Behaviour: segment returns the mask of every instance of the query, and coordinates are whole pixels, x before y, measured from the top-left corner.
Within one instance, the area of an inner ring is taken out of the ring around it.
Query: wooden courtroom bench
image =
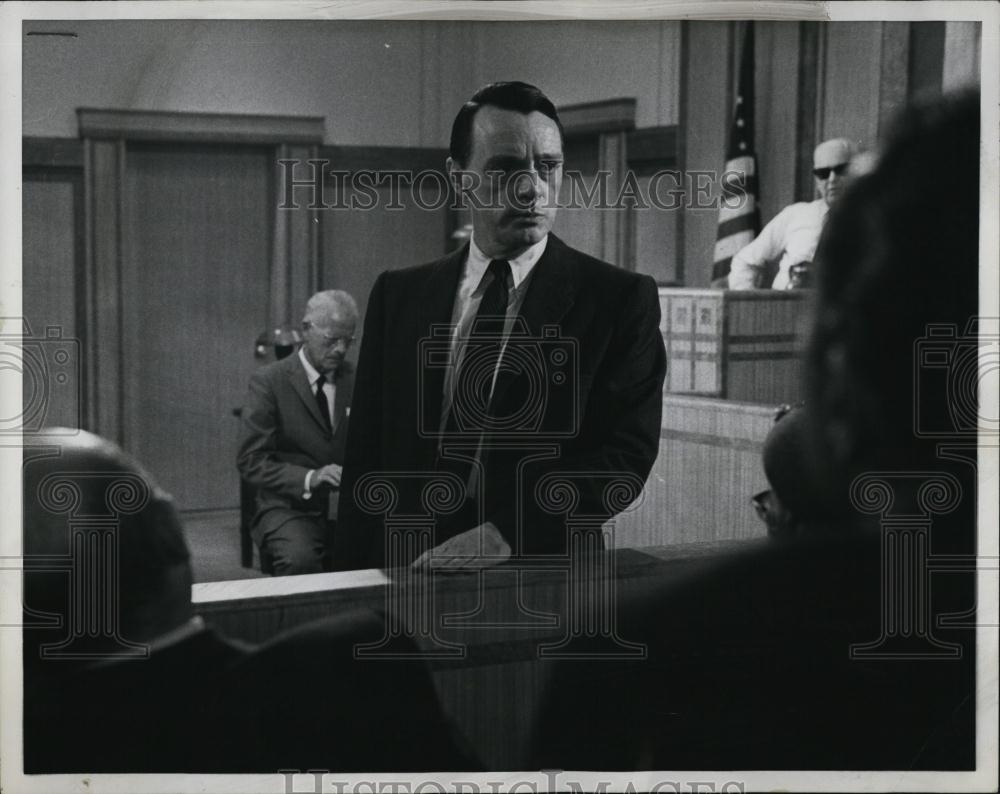
[[[721,556],[758,545],[760,540],[699,543],[606,551],[578,570],[571,590],[566,560],[500,566],[481,573],[418,575],[405,571],[370,570],[196,584],[193,588],[194,607],[207,623],[229,636],[259,643],[303,623],[355,608],[367,608],[404,616],[390,624],[389,631],[410,633],[426,656],[442,703],[489,769],[524,769],[529,762],[529,739],[553,663],[572,633],[589,633],[605,639],[606,654],[635,655],[643,650],[626,636],[617,636],[618,602],[649,583],[691,576]],[[586,593],[596,596],[597,608],[587,607]],[[378,653],[378,647],[360,653]]]

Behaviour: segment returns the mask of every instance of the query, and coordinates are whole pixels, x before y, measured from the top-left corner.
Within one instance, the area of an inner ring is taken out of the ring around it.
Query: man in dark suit
[[[354,417],[346,455],[341,517],[334,564],[346,568],[409,564],[457,567],[498,563],[514,555],[563,554],[568,549],[565,515],[559,517],[559,475],[571,480],[577,514],[587,514],[599,547],[601,522],[627,506],[607,498],[609,482],[616,481],[636,497],[657,455],[665,362],[655,281],[605,263],[570,248],[552,234],[563,167],[563,131],[552,102],[536,87],[517,82],[489,84],[464,105],[454,122],[447,168],[460,197],[470,209],[473,229],[470,244],[434,263],[380,274],[369,299],[359,364]],[[388,508],[398,516],[431,516],[434,524],[433,547],[393,542],[387,557],[384,515],[378,515],[380,479],[393,494]],[[426,485],[436,472],[448,486],[445,496]]]
[[[354,380],[345,357],[354,340],[357,317],[356,303],[347,292],[332,290],[314,294],[307,304],[302,324],[303,344],[298,353],[259,369],[251,378],[247,402],[242,413],[243,433],[236,463],[244,480],[257,489],[257,508],[251,531],[264,563],[276,575],[315,573],[329,568],[332,526],[336,518],[344,448]]]

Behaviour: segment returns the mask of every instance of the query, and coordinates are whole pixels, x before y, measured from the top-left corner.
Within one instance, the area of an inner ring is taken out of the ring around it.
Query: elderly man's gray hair
[[[302,323],[321,324],[328,323],[334,315],[338,315],[341,320],[347,322],[356,322],[359,314],[356,302],[350,294],[342,290],[328,290],[318,292],[311,297],[307,303]]]

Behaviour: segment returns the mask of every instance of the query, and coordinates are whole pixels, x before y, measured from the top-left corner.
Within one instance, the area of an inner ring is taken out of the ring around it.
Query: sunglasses
[[[846,162],[832,167],[824,167],[812,169],[815,177],[821,180],[825,180],[830,176],[831,172],[839,176],[844,174],[849,166]]]

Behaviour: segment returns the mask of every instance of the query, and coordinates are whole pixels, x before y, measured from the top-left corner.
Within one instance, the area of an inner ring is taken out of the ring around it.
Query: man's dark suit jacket
[[[517,555],[562,554],[567,544],[564,518],[542,509],[534,488],[547,473],[565,472],[580,490],[576,514],[590,514],[596,526],[628,505],[607,503],[609,481],[625,478],[636,497],[658,453],[665,362],[657,289],[652,278],[620,269],[572,249],[550,233],[544,253],[535,266],[520,314],[527,341],[519,346],[542,363],[543,384],[524,373],[498,376],[491,405],[494,416],[511,417],[527,405],[525,425],[485,439],[488,444],[514,444],[514,449],[493,449],[485,454],[481,511],[471,518],[467,511],[437,515],[435,543],[474,526],[484,517],[496,525]],[[357,375],[355,406],[346,454],[335,565],[344,569],[385,566],[383,516],[371,516],[352,489],[365,474],[384,472],[395,478],[397,514],[426,511],[426,491],[422,502],[420,476],[434,472],[439,463],[439,430],[449,336],[433,335],[432,328],[450,325],[454,301],[468,251],[467,246],[431,264],[380,274],[369,299]],[[552,377],[554,353],[567,350],[576,366],[563,371],[569,377]],[[558,444],[557,455],[528,460],[527,444]],[[513,334],[508,339],[503,364],[512,361]]]
[[[257,370],[250,379],[248,399],[242,413],[243,431],[236,463],[244,480],[257,488],[257,507],[252,531],[257,542],[270,530],[302,514],[326,517],[328,490],[322,488],[307,500],[302,499],[306,472],[328,464],[342,462],[348,422],[347,411],[352,399],[353,375],[347,370],[337,376],[334,412],[336,424],[332,434],[325,427],[298,352]]]

